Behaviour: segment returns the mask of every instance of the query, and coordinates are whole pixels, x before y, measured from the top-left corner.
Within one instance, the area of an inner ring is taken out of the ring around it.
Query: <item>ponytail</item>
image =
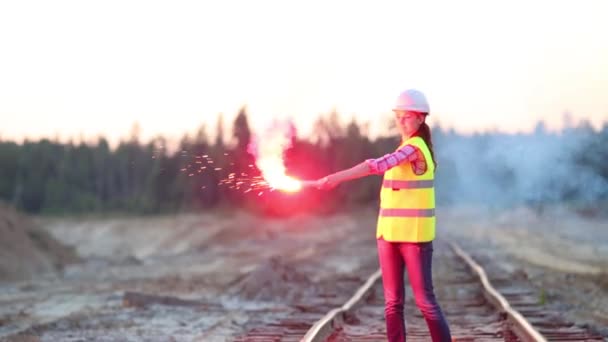
[[[422,138],[426,144],[430,152],[432,160],[434,164],[435,168],[437,168],[437,164],[435,160],[432,141],[430,128],[426,122],[423,122],[414,136],[418,136]]]

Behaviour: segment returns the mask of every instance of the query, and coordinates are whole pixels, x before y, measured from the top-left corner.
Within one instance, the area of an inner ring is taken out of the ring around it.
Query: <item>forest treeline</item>
[[[220,116],[212,141],[204,125],[194,136],[184,135],[176,151],[168,152],[166,139],[160,136],[143,143],[136,133],[113,148],[104,137],[100,137],[96,143],[62,143],[45,139],[20,143],[0,140],[0,199],[25,212],[37,214],[115,213],[154,214],[238,207],[273,215],[287,215],[304,211],[329,212],[361,205],[377,205],[381,178],[373,176],[343,184],[331,191],[309,189],[292,194],[260,189],[251,190],[248,182],[259,178],[260,172],[247,148],[252,138],[246,110],[242,108],[231,125],[230,136],[223,136],[224,127]],[[585,121],[556,133],[549,133],[540,122],[535,131],[528,134],[509,134],[494,132],[464,135],[436,126],[432,130],[437,162],[436,187],[438,206],[463,202],[501,205],[545,203],[563,201],[578,201],[586,203],[608,203],[608,124],[598,131]],[[285,151],[285,164],[289,174],[304,179],[314,179],[351,166],[366,159],[379,157],[394,150],[399,144],[398,136],[369,139],[365,127],[355,122],[341,124],[336,113],[318,118],[315,127],[316,140],[293,136],[290,148]]]

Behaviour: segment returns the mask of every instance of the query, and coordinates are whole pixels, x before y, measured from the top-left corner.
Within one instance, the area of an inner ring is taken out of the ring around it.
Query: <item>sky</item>
[[[0,138],[20,141],[25,137],[95,137],[101,134],[113,141],[127,136],[136,121],[140,126],[143,140],[159,134],[170,137],[196,131],[203,123],[213,136],[219,112],[228,127],[241,106],[247,105],[251,127],[260,132],[274,119],[293,119],[302,135],[311,134],[314,120],[321,114],[337,110],[344,121],[369,122],[371,135],[385,134],[395,98],[403,89],[418,88],[426,94],[432,109],[429,124],[453,128],[464,133],[488,130],[511,132],[531,131],[540,119],[553,131],[561,128],[565,111],[576,121],[587,119],[598,129],[608,120],[608,26],[606,1],[328,1],[268,1],[127,1],[24,1],[0,1]]]

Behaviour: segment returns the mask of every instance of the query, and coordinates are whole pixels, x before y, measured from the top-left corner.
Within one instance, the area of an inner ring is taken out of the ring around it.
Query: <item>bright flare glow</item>
[[[296,192],[302,189],[302,183],[298,180],[285,174],[285,169],[282,158],[274,156],[265,156],[255,162],[256,164],[263,174],[264,179],[268,182],[269,186],[276,189],[288,192]]]
[[[270,128],[266,130],[263,136],[254,135],[248,149],[251,154],[255,156],[256,162],[256,166],[260,169],[265,180],[271,188],[287,192],[296,192],[302,189],[302,182],[286,174],[286,168],[284,164],[284,153],[291,145],[291,140],[295,133],[292,124],[288,123],[274,122]]]

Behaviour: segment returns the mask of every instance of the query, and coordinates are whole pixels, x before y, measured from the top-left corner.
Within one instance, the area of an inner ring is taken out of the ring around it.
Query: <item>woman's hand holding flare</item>
[[[319,189],[324,190],[328,190],[333,188],[337,186],[339,184],[333,179],[332,174],[328,176],[324,177],[316,181],[316,187]]]
[[[302,181],[301,183],[303,187],[318,188],[316,189],[326,190],[330,189],[336,186],[338,184],[334,181],[330,180],[331,175],[319,179],[317,180],[310,180]]]

